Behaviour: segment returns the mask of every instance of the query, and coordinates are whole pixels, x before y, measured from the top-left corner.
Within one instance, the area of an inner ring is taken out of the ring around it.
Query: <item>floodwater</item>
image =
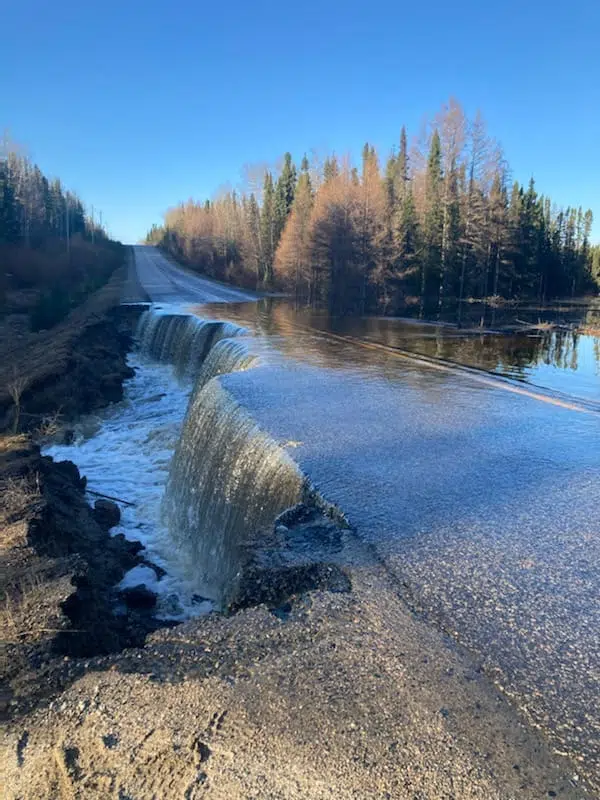
[[[209,611],[213,606],[196,593],[196,585],[190,581],[189,565],[172,543],[169,533],[162,520],[161,504],[172,455],[180,435],[191,388],[189,384],[180,384],[175,380],[171,366],[152,361],[139,352],[129,356],[129,362],[136,372],[135,377],[125,383],[125,399],[95,414],[82,418],[75,428],[76,439],[74,445],[53,445],[45,448],[44,453],[58,460],[75,461],[90,490],[127,501],[131,505],[121,505],[121,521],[112,533],[124,533],[128,539],[140,541],[145,546],[144,556],[166,572],[159,581],[155,570],[141,564],[124,577],[123,587],[145,584],[158,594],[158,617],[166,619],[182,619]],[[90,494],[89,500],[92,504],[96,498]]]
[[[598,397],[598,339],[569,333],[501,337],[457,336],[457,332],[432,326],[375,319],[330,320],[325,316],[295,310],[288,302],[269,300],[226,308],[227,317],[254,332],[253,347],[261,363],[257,368],[221,377],[221,385],[278,443],[292,443],[291,456],[327,500],[338,505],[361,535],[378,549],[408,601],[480,656],[488,672],[534,723],[549,733],[558,751],[574,756],[588,774],[600,774],[600,514],[600,416],[595,410]],[[443,364],[443,369],[411,360],[397,349],[486,369],[485,380]],[[218,311],[205,306],[196,312],[205,317]],[[512,380],[497,380],[487,372],[502,374]]]
[[[228,542],[261,517],[253,476],[261,472],[271,491],[278,480],[289,487],[291,472],[286,466],[284,480],[273,444],[306,475],[326,500],[338,506],[361,537],[375,547],[409,603],[479,656],[482,664],[530,720],[547,732],[558,751],[574,757],[587,776],[600,776],[600,568],[598,339],[568,331],[511,337],[473,335],[442,326],[373,318],[340,320],[294,308],[287,300],[265,299],[255,303],[176,308],[175,316],[192,312],[203,320],[220,320],[211,349],[192,345],[199,337],[180,318],[154,328],[147,350],[156,356],[159,344],[161,364],[136,353],[137,376],[128,385],[125,401],[101,414],[93,431],[82,427],[77,447],[51,448],[50,454],[75,460],[95,490],[136,501],[123,515],[125,533],[146,543],[149,558],[168,570],[159,585],[163,615],[175,617],[203,610],[202,585],[194,585],[193,559],[227,558],[218,547],[226,532]],[[166,506],[189,504],[171,515],[173,530],[160,510],[171,473]],[[194,375],[207,384],[195,392],[184,423]],[[203,369],[190,369],[190,357],[202,350]],[[454,368],[452,362],[478,368],[471,372]],[[198,547],[193,537],[207,539],[209,546]],[[274,514],[279,498],[269,497]],[[231,511],[231,497],[242,510]]]
[[[292,331],[302,332],[308,329],[336,335],[430,358],[471,367],[570,397],[600,403],[600,309],[592,308],[578,306],[573,309],[537,315],[543,324],[545,318],[560,319],[565,327],[559,329],[530,330],[514,335],[504,335],[478,332],[476,328],[461,330],[443,323],[426,323],[416,320],[379,317],[333,317],[326,313],[305,308],[296,309],[291,301],[267,299],[255,304],[245,303],[229,307],[227,314],[258,332],[285,336]],[[574,326],[578,324],[596,326],[598,335],[581,333]],[[521,308],[515,317],[534,320],[534,313]]]

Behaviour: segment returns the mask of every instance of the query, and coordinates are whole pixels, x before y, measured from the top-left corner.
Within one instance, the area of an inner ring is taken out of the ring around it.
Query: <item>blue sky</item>
[[[243,163],[273,161],[287,149],[298,159],[312,147],[358,154],[366,138],[385,154],[396,141],[403,122],[415,134],[424,115],[433,113],[452,94],[472,113],[481,107],[491,131],[502,143],[515,178],[525,181],[533,173],[539,189],[561,204],[590,206],[595,214],[594,239],[600,240],[600,1],[585,0],[569,3],[514,0],[492,3],[477,0],[431,0],[425,3],[373,2],[230,2],[107,0],[99,4],[70,0],[25,0],[4,4],[2,15],[3,43],[0,52],[0,129],[7,128],[45,172],[58,176],[88,204],[102,210],[111,234],[127,242],[138,240],[167,207],[190,197],[206,197],[224,183],[238,184]]]

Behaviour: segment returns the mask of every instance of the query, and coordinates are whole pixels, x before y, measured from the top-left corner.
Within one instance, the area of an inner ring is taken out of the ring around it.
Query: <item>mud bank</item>
[[[121,292],[126,273],[123,267],[115,273],[107,285],[91,296],[83,306],[74,310],[65,321],[52,330],[28,335],[13,342],[2,342],[2,364],[0,368],[0,431],[43,433],[50,428],[63,427],[79,416],[121,399],[123,395],[123,382],[133,374],[125,360],[131,347],[133,330],[141,307],[120,305]],[[15,403],[15,389],[19,395]]]
[[[130,614],[118,617],[113,614],[114,587],[126,572],[140,562],[139,543],[127,541],[123,535],[110,536],[105,508],[91,509],[84,496],[85,483],[74,464],[67,462],[56,463],[40,455],[39,447],[23,438],[11,441],[0,457],[0,479],[2,486],[0,505],[0,552],[2,604],[1,614],[3,646],[0,662],[0,679],[2,686],[2,713],[9,716],[21,713],[57,690],[52,677],[52,663],[57,659],[114,651],[124,646],[142,643],[147,632],[157,626],[146,614],[132,610]]]
[[[133,374],[126,361],[138,310],[118,306],[123,277],[122,270],[55,330],[28,336],[4,353],[0,399],[0,429],[7,432],[0,436],[0,578],[2,649],[0,656],[0,708],[3,716],[15,716],[51,694],[56,688],[51,678],[40,679],[44,669],[59,659],[108,652],[143,642],[147,632],[157,626],[148,613],[138,609],[117,618],[112,612],[114,588],[126,571],[142,561],[138,553],[142,545],[108,533],[119,517],[118,507],[101,500],[94,510],[85,499],[85,480],[71,461],[56,463],[40,454],[39,442],[47,435],[69,439],[71,424],[79,415],[107,405],[123,397],[123,381]],[[10,395],[14,377],[22,383],[18,406]]]

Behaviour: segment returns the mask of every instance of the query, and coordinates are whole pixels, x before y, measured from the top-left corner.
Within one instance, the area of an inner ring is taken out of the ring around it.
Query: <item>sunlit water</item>
[[[244,528],[261,526],[296,494],[270,498],[266,516],[262,499],[266,485],[278,487],[281,453],[288,454],[326,499],[339,506],[359,533],[378,549],[408,600],[480,656],[487,669],[535,723],[550,733],[557,748],[580,759],[588,774],[600,771],[600,514],[597,501],[600,476],[600,416],[592,410],[598,394],[596,338],[584,337],[463,337],[441,329],[386,320],[332,320],[306,312],[296,313],[288,302],[267,302],[197,310],[202,317],[223,316],[252,333],[239,339],[225,336],[203,355],[201,399],[188,414],[185,436],[180,437],[191,383],[177,383],[180,336],[189,323],[173,322],[152,341],[175,366],[133,360],[140,369],[127,388],[127,399],[103,414],[96,435],[83,437],[75,448],[51,448],[51,454],[75,460],[93,488],[137,503],[123,513],[123,531],[147,544],[149,558],[169,572],[159,583],[162,613],[178,616],[207,608],[195,596],[222,574],[235,574],[235,551]],[[464,373],[431,368],[393,351],[406,350],[507,375],[523,388],[541,386],[547,394],[517,394],[492,379],[485,384]],[[172,479],[166,504],[171,529],[161,521],[161,506],[170,463]],[[269,465],[262,490],[254,479],[263,463]],[[573,409],[555,402],[571,397]]]
[[[76,440],[73,446],[52,445],[44,451],[58,460],[73,460],[86,477],[88,489],[135,504],[121,506],[121,521],[112,533],[124,533],[128,539],[141,541],[145,548],[144,556],[167,572],[159,581],[155,572],[141,565],[126,576],[123,586],[133,586],[143,583],[159,594],[158,616],[177,619],[204,612],[213,606],[198,596],[196,584],[190,580],[188,565],[173,543],[161,518],[161,503],[171,458],[179,438],[192,384],[179,384],[175,379],[172,366],[153,362],[139,354],[131,354],[129,361],[136,371],[135,377],[126,383],[124,400],[95,415],[84,418],[75,428]],[[95,495],[90,495],[90,502],[94,503]]]
[[[308,332],[331,334],[389,348],[476,368],[540,388],[597,403],[600,409],[600,318],[594,309],[585,313],[580,307],[576,311],[546,314],[549,318],[563,320],[565,325],[587,325],[599,334],[581,333],[576,329],[530,330],[511,336],[486,333],[412,320],[376,317],[332,317],[326,313],[305,308],[295,309],[293,303],[268,299],[256,304],[242,304],[231,306],[228,311],[230,317],[261,334],[284,337],[280,347],[287,353],[303,359],[302,344]],[[344,357],[343,347],[337,342],[331,353],[323,356],[331,367],[337,368]],[[512,319],[544,320],[544,315],[523,309],[510,315]],[[305,358],[321,358],[309,349]],[[350,362],[356,358],[355,346],[350,354]]]
[[[258,306],[244,305],[228,310],[232,319],[254,330],[263,341],[263,367],[221,379],[222,386],[275,440],[297,442],[292,456],[325,498],[338,505],[363,537],[374,545],[398,579],[398,585],[409,601],[479,655],[490,673],[531,719],[551,734],[558,749],[579,758],[590,772],[600,773],[600,513],[597,500],[600,483],[600,419],[594,402],[598,397],[598,347],[596,338],[568,333],[535,337],[462,337],[434,327],[384,320],[331,320],[322,315],[295,311],[287,303],[264,303]],[[397,355],[396,348],[508,375],[513,384],[482,382],[453,369],[436,369]]]

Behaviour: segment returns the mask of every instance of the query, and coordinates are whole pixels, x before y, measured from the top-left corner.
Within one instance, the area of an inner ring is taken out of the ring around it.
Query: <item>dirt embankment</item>
[[[44,433],[45,427],[63,424],[81,414],[95,410],[121,398],[123,381],[133,375],[124,358],[131,346],[132,321],[138,312],[130,307],[118,306],[126,272],[124,267],[115,272],[106,286],[90,296],[82,306],[76,309],[60,324],[50,330],[37,333],[18,333],[5,330],[0,343],[0,430]]]
[[[156,625],[143,611],[118,617],[112,614],[113,588],[126,571],[140,562],[140,544],[109,534],[109,527],[118,522],[118,507],[102,502],[93,510],[84,496],[85,481],[71,462],[56,463],[41,455],[38,443],[47,434],[69,437],[69,424],[81,414],[98,409],[122,398],[124,380],[133,374],[125,359],[131,345],[133,324],[138,312],[118,306],[125,272],[119,269],[108,283],[53,330],[3,340],[0,377],[0,443],[0,711],[10,715],[27,708],[52,691],[52,681],[40,680],[40,671],[58,657],[95,654],[142,642],[147,632]]]
[[[24,711],[56,688],[46,679],[40,680],[44,670],[58,657],[95,654],[142,642],[148,630],[143,618],[137,619],[132,615],[117,617],[112,612],[114,586],[127,570],[140,563],[138,543],[127,541],[122,535],[110,536],[108,526],[110,519],[101,505],[96,511],[87,504],[84,494],[85,481],[71,462],[56,463],[41,455],[37,446],[22,436],[3,440],[0,456],[0,575],[2,650],[0,656],[1,712],[11,715]]]
[[[0,775],[8,798],[105,800],[122,798],[180,800],[316,800],[365,799],[477,800],[558,797],[582,800],[587,794],[571,765],[554,758],[543,741],[521,724],[510,706],[491,688],[476,664],[407,611],[383,572],[372,563],[352,567],[353,591],[314,591],[290,598],[283,608],[253,607],[229,617],[214,615],[153,633],[143,646],[110,655],[57,664],[53,676],[62,670],[65,688],[54,701],[15,718],[0,742]]]

